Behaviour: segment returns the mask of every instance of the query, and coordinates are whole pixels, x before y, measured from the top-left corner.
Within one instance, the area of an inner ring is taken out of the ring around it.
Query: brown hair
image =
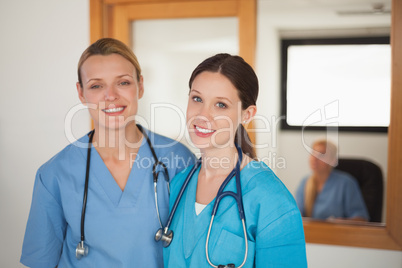
[[[122,42],[116,39],[110,38],[103,38],[98,40],[94,43],[89,46],[82,54],[79,60],[78,65],[78,81],[82,88],[82,80],[80,71],[83,64],[88,58],[95,55],[99,55],[106,56],[114,53],[120,55],[126,59],[133,64],[136,70],[137,76],[137,80],[140,80],[141,73],[141,69],[137,58],[131,49],[126,45]]]
[[[225,53],[221,53],[206,59],[196,67],[191,76],[189,82],[190,91],[195,78],[201,73],[205,71],[220,73],[230,80],[231,82],[237,90],[238,95],[241,101],[243,110],[252,105],[256,105],[259,90],[258,79],[252,67],[239,56],[234,56]],[[252,144],[245,128],[240,124],[236,132],[235,142],[240,145],[243,152],[252,158],[257,158]]]

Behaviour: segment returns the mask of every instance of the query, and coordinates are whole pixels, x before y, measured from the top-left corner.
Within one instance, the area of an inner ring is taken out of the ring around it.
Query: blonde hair
[[[94,43],[89,46],[82,54],[79,60],[78,65],[78,81],[82,88],[82,80],[80,71],[83,64],[89,57],[96,55],[100,55],[105,56],[110,55],[114,53],[120,55],[132,63],[136,70],[137,75],[137,79],[139,82],[141,75],[141,69],[137,58],[131,49],[126,45],[122,42],[116,39],[110,38],[103,38],[98,40]]]
[[[308,217],[312,217],[312,214],[315,201],[316,198],[318,193],[317,189],[317,185],[313,175],[308,178],[306,182],[304,192],[305,190],[304,201],[304,216]]]

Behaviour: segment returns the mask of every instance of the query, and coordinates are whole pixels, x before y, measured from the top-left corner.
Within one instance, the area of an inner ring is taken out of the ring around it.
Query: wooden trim
[[[243,59],[253,67],[255,67],[256,43],[257,28],[256,21],[257,12],[256,1],[240,0],[237,13],[238,14],[239,46],[239,55],[243,57]],[[252,144],[256,144],[255,132],[251,131],[255,128],[255,124],[252,120],[247,126],[248,133]]]
[[[112,28],[111,37],[115,38],[123,42],[129,46],[131,47],[131,43],[130,36],[131,38],[130,29],[131,22],[129,19],[129,12],[125,6],[115,6],[112,11],[111,14],[112,17],[110,18],[112,22],[113,26],[110,28]]]
[[[226,0],[184,0],[104,0],[105,4],[119,5],[120,4],[130,4],[149,3],[165,3],[178,2],[182,2],[201,1],[207,2],[208,1],[212,1],[216,2],[223,1],[228,1]],[[252,1],[254,0],[250,0]]]
[[[211,17],[225,17],[236,16],[237,8],[237,2],[232,0],[218,1],[211,0],[205,1],[200,1],[182,2],[158,3],[149,3],[131,4],[126,6],[129,16],[130,21],[145,19],[156,19],[179,18],[188,18]]]
[[[92,43],[99,39],[103,37],[103,28],[104,30],[103,20],[104,16],[103,11],[103,5],[102,0],[90,0],[90,43]]]
[[[402,250],[402,245],[390,236],[386,227],[374,223],[360,224],[362,223],[347,224],[343,224],[327,222],[315,221],[304,219],[303,222],[307,242],[310,243],[326,244],[369,248],[395,250]]]
[[[238,8],[239,28],[239,53],[244,59],[247,62],[252,66],[255,67],[256,33],[256,2],[247,0],[240,0]]]
[[[390,125],[388,133],[388,171],[387,194],[387,215],[386,222],[390,235],[402,246],[402,75],[402,1],[398,0],[392,0],[392,18],[391,41],[392,66],[391,69],[392,74],[391,87],[391,112]]]

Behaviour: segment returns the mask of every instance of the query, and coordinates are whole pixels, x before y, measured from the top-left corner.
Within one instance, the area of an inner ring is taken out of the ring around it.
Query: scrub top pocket
[[[245,244],[244,237],[233,233],[224,229],[223,228],[217,241],[213,246],[209,245],[209,253],[211,262],[216,265],[226,265],[230,263],[235,263],[236,267],[240,265],[243,261],[245,252]],[[248,241],[248,250],[247,263],[242,267],[253,267],[255,251],[255,243],[249,240]]]

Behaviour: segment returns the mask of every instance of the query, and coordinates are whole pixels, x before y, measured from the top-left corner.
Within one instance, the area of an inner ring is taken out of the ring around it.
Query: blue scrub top
[[[339,218],[347,218],[360,217],[368,220],[369,218],[368,212],[357,182],[352,176],[347,173],[333,169],[331,172],[321,192],[317,196],[314,204],[312,218],[318,219]],[[305,187],[306,182],[309,177],[305,177],[300,184],[296,193],[296,198],[297,204],[303,216],[304,214],[304,209]]]
[[[155,207],[152,168],[154,160],[147,142],[143,139],[141,146],[135,159],[124,191],[120,189],[95,148],[91,149],[91,161],[88,194],[85,221],[85,243],[89,248],[88,256],[84,257],[80,260],[76,259],[75,252],[81,236],[80,227],[85,179],[88,136],[86,135],[79,140],[68,146],[42,166],[37,173],[33,193],[31,208],[29,216],[22,250],[21,263],[30,267],[56,267],[62,268],[69,267],[109,267],[113,268],[134,267],[163,267],[162,245],[154,240],[155,233],[160,227]],[[167,167],[170,178],[196,161],[194,155],[182,144],[144,129],[148,134],[157,156]],[[158,195],[159,209],[163,223],[167,220],[169,198],[165,181],[160,177],[158,183]]]
[[[296,267],[300,268],[307,267],[304,233],[301,216],[294,199],[287,189],[268,166],[261,162],[252,161],[242,169],[240,174],[248,241],[248,254],[246,264],[242,267]],[[196,192],[199,170],[194,174],[182,198],[172,222],[171,229],[174,234],[171,245],[163,250],[165,267],[179,268],[183,267],[210,267],[206,258],[205,244],[213,206],[215,199],[197,216],[195,210]],[[214,265],[234,263],[237,267],[243,262],[245,248],[243,231],[236,203],[232,197],[224,197],[220,204],[211,231],[209,243],[209,257]],[[171,188],[170,206],[172,206],[184,181],[191,169],[191,166],[176,176]],[[235,177],[226,186],[225,191],[236,191]]]

